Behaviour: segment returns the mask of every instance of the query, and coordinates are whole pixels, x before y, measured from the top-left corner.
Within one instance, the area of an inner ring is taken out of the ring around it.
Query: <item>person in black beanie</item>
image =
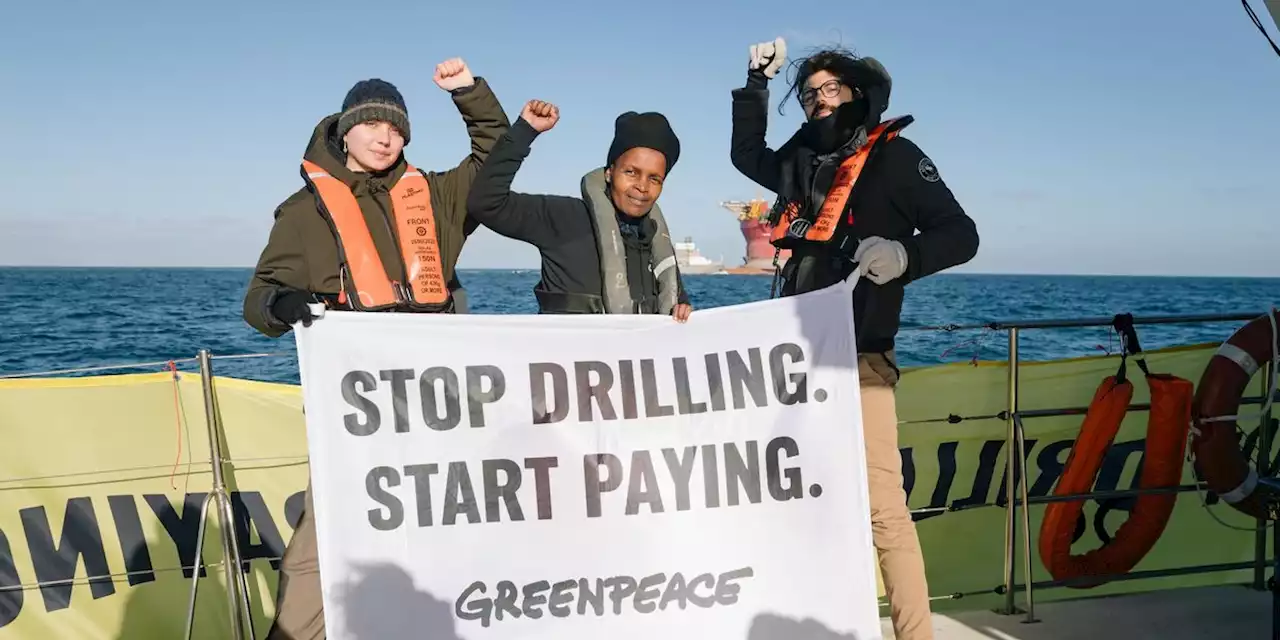
[[[500,136],[509,128],[509,120],[484,78],[474,77],[464,61],[456,58],[437,64],[433,80],[449,95],[461,115],[471,141],[469,152],[454,166],[438,172],[414,167],[403,156],[411,137],[409,110],[399,89],[380,78],[357,82],[347,93],[338,112],[324,117],[314,128],[300,164],[303,186],[275,209],[275,221],[244,298],[245,321],[267,337],[280,337],[300,322],[306,325],[315,320],[309,305],[316,303],[341,310],[456,314],[464,305],[454,268],[467,236],[478,225],[466,217],[465,201],[475,175]],[[326,637],[311,490],[308,484],[301,516],[283,556],[275,617],[266,640],[318,640]]]
[[[536,99],[526,104],[519,118],[497,144],[477,177],[468,199],[467,214],[501,235],[536,245],[543,260],[541,278],[534,290],[541,314],[591,313],[672,315],[679,322],[687,321],[693,309],[684,288],[667,224],[657,202],[666,180],[680,156],[680,142],[664,115],[654,112],[627,112],[618,116],[604,166],[591,171],[581,178],[581,197],[516,193],[510,187],[536,136],[553,128],[559,118],[558,107]]]

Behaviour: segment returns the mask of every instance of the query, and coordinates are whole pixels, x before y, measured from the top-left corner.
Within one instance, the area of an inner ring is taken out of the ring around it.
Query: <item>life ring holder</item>
[[[1191,447],[1195,469],[1210,491],[1238,511],[1256,518],[1272,521],[1280,520],[1280,489],[1269,483],[1260,483],[1258,470],[1240,448],[1240,419],[1265,417],[1271,407],[1280,381],[1280,312],[1273,308],[1270,312],[1247,323],[1222,343],[1206,365],[1197,388],[1192,409]],[[1262,408],[1255,414],[1240,414],[1240,403],[1253,377],[1264,365],[1271,369],[1271,385],[1265,390]]]

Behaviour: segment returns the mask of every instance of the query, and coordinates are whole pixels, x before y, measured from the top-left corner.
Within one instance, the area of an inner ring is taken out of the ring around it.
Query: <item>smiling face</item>
[[[615,207],[627,216],[636,218],[646,216],[661,193],[666,174],[666,159],[663,154],[653,149],[642,147],[635,147],[621,154],[612,166],[607,169],[605,175],[609,185],[610,197]]]
[[[807,78],[804,89],[799,93],[799,99],[807,117],[811,119],[821,119],[831,114],[840,105],[851,101],[859,94],[853,89],[841,82],[839,78],[828,70],[818,70]]]
[[[343,138],[347,149],[347,168],[356,172],[381,172],[394,165],[401,153],[405,144],[404,137],[396,127],[385,121],[367,121],[354,126]]]

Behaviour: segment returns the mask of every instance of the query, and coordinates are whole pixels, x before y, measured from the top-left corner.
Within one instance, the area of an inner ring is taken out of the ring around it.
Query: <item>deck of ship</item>
[[[1010,456],[991,475],[1002,472],[1004,505],[1004,546],[992,562],[1004,561],[1001,584],[994,587],[975,580],[973,592],[938,588],[937,600],[963,598],[968,610],[941,610],[932,617],[937,640],[1010,640],[1160,638],[1164,640],[1272,638],[1279,640],[1280,596],[1263,588],[1280,574],[1280,529],[1274,521],[1259,520],[1256,527],[1241,530],[1254,538],[1254,554],[1232,553],[1229,562],[1210,563],[1194,553],[1222,544],[1218,538],[1194,538],[1187,547],[1189,557],[1178,556],[1154,568],[1101,577],[1117,582],[1237,571],[1218,585],[1251,570],[1253,579],[1247,585],[1171,588],[1152,585],[1147,592],[1048,601],[1038,596],[1045,590],[1066,586],[1059,580],[1034,580],[1034,532],[1028,507],[1066,499],[1134,497],[1170,489],[1118,489],[1063,496],[1029,495],[1028,450],[1023,419],[1082,414],[1084,409],[1036,402],[1031,409],[1019,405],[1025,386],[1020,380],[1019,337],[1024,330],[1109,326],[1111,318],[1088,318],[1044,321],[1004,321],[964,326],[914,327],[907,330],[996,330],[1008,333],[1007,401],[991,404],[1003,410],[986,418],[1005,423],[1004,450],[1023,454]],[[193,361],[198,363],[205,421],[209,434],[208,467],[213,470],[212,493],[227,507],[210,510],[207,518],[218,523],[216,536],[197,541],[198,554],[209,544],[235,559],[220,570],[246,563],[230,522],[232,515],[228,488],[222,477],[224,464],[234,471],[237,460],[223,452],[226,435],[213,386],[213,358],[277,358],[273,353],[215,356],[203,349]],[[835,633],[812,621],[798,621],[764,615],[758,629],[754,626],[748,640],[873,640]],[[225,611],[231,613],[230,627],[263,626],[262,610],[254,610],[270,595],[252,594],[246,580],[235,580],[225,591]],[[1134,325],[1251,321],[1259,316],[1251,313],[1133,318]],[[1242,405],[1260,406],[1274,390],[1272,370],[1263,367],[1259,388],[1268,391],[1242,399]],[[1005,612],[1028,607],[1035,621],[1028,623],[1028,613],[1000,614],[985,608],[992,594],[1001,594]],[[1259,428],[1259,442],[1254,454],[1274,451],[1272,430]],[[49,376],[100,371],[93,368],[15,375],[11,377]],[[147,615],[180,615],[180,607],[154,608]],[[1171,488],[1176,494],[1202,490],[1201,486],[1196,483]],[[895,639],[889,620],[882,619],[883,640]],[[242,629],[228,630],[227,638],[254,638]],[[74,626],[65,617],[35,624]],[[1258,414],[1259,426],[1270,423],[1269,407]],[[194,623],[197,611],[187,603],[186,624]],[[164,363],[145,363],[108,368],[152,367]],[[288,459],[286,458],[239,458],[239,462]],[[40,586],[34,582],[16,585],[25,591]],[[1027,381],[1045,383],[1043,372]],[[219,624],[201,616],[198,625]],[[254,415],[264,405],[250,402]],[[969,576],[964,568],[953,575]],[[255,560],[279,560],[258,555]],[[241,435],[256,432],[246,427]],[[185,597],[185,584],[177,594]]]
[[[1026,623],[1024,615],[1003,615],[986,611],[968,611],[934,615],[935,639],[940,640],[1053,640],[1082,638],[1090,640],[1126,640],[1140,638],[1158,638],[1162,640],[1234,640],[1280,638],[1272,629],[1272,594],[1241,585],[1182,589],[1046,603],[1036,605],[1036,623]],[[882,625],[885,640],[896,638],[887,617]],[[821,640],[836,640],[844,635]]]

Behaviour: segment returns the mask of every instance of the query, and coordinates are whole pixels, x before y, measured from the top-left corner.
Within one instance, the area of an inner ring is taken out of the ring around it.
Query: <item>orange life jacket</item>
[[[423,174],[411,165],[407,165],[404,173],[388,193],[392,202],[395,231],[388,223],[388,231],[398,238],[403,269],[408,285],[388,273],[374,243],[357,200],[348,186],[314,163],[304,160],[302,164],[303,176],[316,194],[321,212],[326,216],[337,239],[342,267],[342,288],[338,297],[339,304],[359,311],[373,311],[399,309],[414,311],[444,311],[450,306],[450,296],[444,276],[428,182]]]
[[[790,203],[783,211],[780,222],[773,227],[770,242],[780,249],[790,249],[802,243],[830,243],[840,223],[841,214],[846,210],[852,192],[869,159],[880,143],[889,141],[897,136],[899,131],[913,120],[910,115],[883,121],[868,134],[865,144],[841,163],[818,213],[813,219],[799,216],[799,203]],[[853,211],[849,209],[845,229],[850,228],[854,221]],[[846,240],[846,236],[839,239],[842,243]]]

